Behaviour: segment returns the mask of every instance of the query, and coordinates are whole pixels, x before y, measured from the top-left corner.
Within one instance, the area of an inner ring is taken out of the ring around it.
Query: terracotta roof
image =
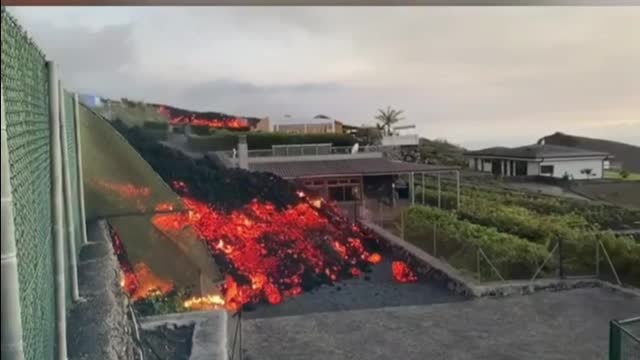
[[[249,165],[251,171],[256,171],[273,173],[286,179],[317,177],[342,176],[367,176],[397,174],[405,174],[413,172],[433,172],[459,170],[458,166],[442,166],[411,163],[396,161],[385,158],[374,158],[370,159],[329,160],[317,161],[298,161],[284,162],[254,163]]]

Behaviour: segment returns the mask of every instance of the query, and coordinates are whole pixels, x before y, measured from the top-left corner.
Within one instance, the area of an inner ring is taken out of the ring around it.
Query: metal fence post
[[[9,154],[7,140],[7,125],[5,115],[5,107],[3,85],[0,95],[1,99],[1,178],[1,289],[2,293],[1,316],[1,353],[2,359],[13,360],[24,360],[22,321],[18,272],[18,264],[15,233],[12,190],[10,179],[11,177],[9,161]]]
[[[436,257],[437,257],[437,223],[434,223],[433,226],[433,256]]]
[[[49,88],[51,155],[51,168],[52,172],[51,177],[52,182],[51,187],[53,226],[54,260],[55,295],[56,309],[55,313],[56,317],[56,338],[57,360],[67,360],[66,331],[66,314],[64,260],[64,213],[60,134],[60,122],[58,80],[56,64],[51,61],[47,62],[49,75]]]
[[[480,260],[480,252],[479,247],[476,251],[476,260],[477,276],[479,281],[481,281],[481,277]]]
[[[621,360],[621,331],[617,321],[613,320],[610,322],[609,343],[609,360]]]
[[[77,267],[74,217],[72,203],[73,196],[71,187],[70,164],[70,155],[68,149],[68,138],[66,130],[66,113],[64,89],[60,80],[58,83],[58,89],[60,104],[60,131],[61,153],[61,161],[63,180],[63,190],[67,232],[68,256],[69,262],[68,267],[70,271],[70,284],[72,300],[75,301],[79,300],[78,278]]]
[[[596,251],[595,258],[595,262],[596,276],[599,277],[600,277],[600,251],[599,242],[596,242],[595,247],[595,253]]]
[[[80,119],[79,98],[78,94],[74,94],[74,110],[73,108],[74,115],[76,143],[77,154],[78,190],[80,218],[81,219],[80,224],[82,245],[88,243],[86,223],[85,201],[84,192],[84,179],[82,163],[82,151],[81,132],[80,128],[81,124]]]
[[[405,240],[405,224],[404,213],[404,209],[401,208],[400,217],[400,225],[401,239],[404,240]]]
[[[424,172],[422,172],[421,177],[421,187],[422,205],[426,204],[425,203],[425,194],[426,190],[425,181],[425,176]]]
[[[458,210],[460,209],[461,201],[461,192],[460,175],[460,171],[456,171],[456,190],[457,200],[456,209]]]
[[[437,202],[438,208],[441,209],[441,175],[439,172],[437,175],[437,192],[438,190]]]
[[[559,266],[559,275],[560,279],[564,279],[565,276],[564,271],[564,262],[563,245],[563,241],[561,237],[559,240],[558,246]]]
[[[415,177],[414,172],[411,172],[410,175],[410,187],[409,189],[411,193],[411,205],[415,205]]]

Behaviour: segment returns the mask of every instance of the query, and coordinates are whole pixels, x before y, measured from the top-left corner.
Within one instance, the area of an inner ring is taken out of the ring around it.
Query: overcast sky
[[[535,142],[540,137],[557,131],[640,144],[640,7],[526,7],[376,8],[324,7],[286,8],[282,7],[134,8],[14,8],[10,9],[48,55],[60,64],[66,86],[75,91],[164,103],[200,110],[220,111],[238,115],[280,118],[285,114],[305,118],[322,113],[352,125],[371,124],[377,109],[389,105],[406,111],[406,124],[416,124],[421,135],[430,138],[444,138],[471,148],[499,145],[513,146]]]

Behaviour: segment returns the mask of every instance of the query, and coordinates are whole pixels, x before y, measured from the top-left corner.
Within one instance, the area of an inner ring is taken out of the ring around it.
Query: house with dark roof
[[[433,177],[439,180],[441,175],[452,177],[459,183],[459,167],[421,164],[394,160],[386,155],[385,146],[365,146],[341,147],[328,144],[273,145],[272,149],[248,150],[246,140],[241,137],[237,152],[213,152],[206,155],[211,159],[228,167],[237,167],[251,171],[272,173],[312,190],[325,199],[336,202],[349,212],[354,209],[361,209],[369,200],[389,204],[401,199],[406,199],[411,202],[415,202],[415,184],[419,181],[424,182],[426,176]]]
[[[488,172],[501,176],[546,176],[558,178],[583,179],[601,179],[604,175],[604,170],[608,168],[609,159],[613,156],[604,152],[542,143],[512,148],[502,147],[495,147],[474,151],[465,152],[464,156],[470,169],[483,172]]]

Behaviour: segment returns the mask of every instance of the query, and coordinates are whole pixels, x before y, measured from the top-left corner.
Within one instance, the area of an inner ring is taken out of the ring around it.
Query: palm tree
[[[405,119],[399,116],[403,113],[403,110],[395,110],[388,106],[386,110],[378,109],[379,114],[374,117],[380,124],[377,126],[381,129],[384,130],[386,135],[392,135],[392,125]]]

